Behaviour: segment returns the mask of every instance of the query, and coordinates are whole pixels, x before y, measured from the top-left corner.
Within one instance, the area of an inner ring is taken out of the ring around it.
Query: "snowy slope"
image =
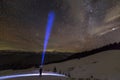
[[[72,78],[67,79],[68,80],[93,80],[93,77],[96,80],[120,80],[120,50],[110,50],[112,51],[107,51],[99,53],[94,55],[79,59],[75,59],[59,63],[45,65],[44,67],[44,71],[56,71],[59,73],[62,73],[70,76]],[[24,70],[18,71],[20,70],[14,71],[11,70],[7,71],[2,71],[0,72],[0,76],[10,74],[22,73],[29,72],[35,72],[38,70],[33,68],[31,69]],[[42,80],[67,80],[65,79],[67,78],[53,77],[43,77]],[[11,79],[12,80],[40,80],[39,77],[27,77],[27,78]],[[56,67],[56,70],[55,69]]]
[[[68,61],[61,63],[49,65],[46,66],[46,68],[48,68],[53,69],[51,68],[56,67],[59,72],[60,69],[62,73],[63,72],[70,73],[71,75],[71,77],[78,78],[89,78],[91,76],[95,77],[101,80],[120,80],[120,50],[110,50],[112,51],[107,51],[103,52],[90,56],[80,59],[76,59],[69,61]]]

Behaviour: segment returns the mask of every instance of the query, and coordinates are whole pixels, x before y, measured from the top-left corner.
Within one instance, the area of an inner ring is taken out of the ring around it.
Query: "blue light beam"
[[[44,41],[44,45],[42,54],[41,67],[43,66],[44,62],[45,54],[47,47],[48,42],[50,35],[53,24],[55,18],[55,14],[52,10],[51,12],[49,12],[48,16],[48,20],[46,28],[46,32]]]

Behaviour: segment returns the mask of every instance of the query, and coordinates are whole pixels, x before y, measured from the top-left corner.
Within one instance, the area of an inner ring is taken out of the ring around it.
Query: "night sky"
[[[50,38],[47,51],[51,51],[70,52],[79,52],[96,48],[112,43],[116,42],[120,42],[120,0],[0,0],[0,50],[10,50],[31,51],[42,51],[43,47],[44,38],[47,21],[47,19],[49,11],[53,10],[56,14],[55,21],[53,25],[53,29],[52,29]]]

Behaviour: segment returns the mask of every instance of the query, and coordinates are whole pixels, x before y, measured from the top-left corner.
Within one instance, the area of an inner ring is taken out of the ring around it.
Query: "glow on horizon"
[[[47,47],[48,42],[50,35],[53,24],[55,16],[55,13],[52,11],[50,11],[48,15],[48,20],[46,28],[45,38],[44,41],[44,45],[42,55],[42,56],[41,60],[42,58],[41,62],[41,66],[43,66],[44,62],[45,54]]]

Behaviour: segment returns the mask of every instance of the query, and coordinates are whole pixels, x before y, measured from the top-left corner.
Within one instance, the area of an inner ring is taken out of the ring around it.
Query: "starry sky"
[[[51,33],[47,49],[47,51],[71,52],[79,52],[93,49],[112,43],[116,42],[120,42],[120,38],[119,33],[120,35],[120,0],[0,0],[0,50],[11,50],[30,51],[34,51],[38,52],[43,50],[43,47],[45,32],[47,21],[47,19],[49,11],[53,10],[56,14],[55,19]]]

